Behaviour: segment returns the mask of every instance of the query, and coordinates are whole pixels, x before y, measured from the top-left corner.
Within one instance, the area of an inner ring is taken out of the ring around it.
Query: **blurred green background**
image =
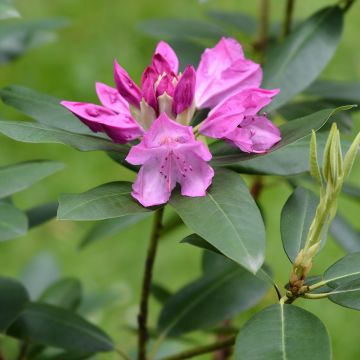
[[[150,60],[156,41],[138,32],[136,25],[139,21],[155,17],[205,18],[206,11],[210,9],[242,11],[256,16],[258,1],[220,0],[199,1],[141,0],[19,0],[14,3],[25,19],[37,19],[62,16],[70,19],[70,26],[58,32],[58,41],[33,50],[18,60],[0,68],[0,87],[10,84],[21,84],[64,99],[94,102],[96,98],[94,88],[95,81],[101,81],[112,85],[112,66],[115,56],[133,78],[139,80],[142,71]],[[62,274],[79,278],[83,284],[85,292],[90,298],[92,294],[110,295],[107,305],[89,313],[91,319],[102,326],[114,339],[119,346],[129,350],[136,344],[134,334],[126,327],[135,325],[142,269],[151,219],[146,219],[136,226],[116,236],[94,244],[83,250],[77,249],[81,239],[91,227],[90,223],[61,222],[54,220],[30,232],[26,237],[0,244],[0,266],[2,275],[19,276],[31,259],[41,252],[49,252],[58,261]],[[117,180],[132,180],[134,176],[131,172],[120,167],[101,152],[82,153],[60,145],[35,145],[18,143],[0,136],[0,166],[32,159],[55,159],[66,164],[65,170],[16,195],[15,202],[21,208],[26,208],[52,200],[56,200],[59,194],[65,192],[81,192],[105,182]],[[188,232],[185,228],[180,228],[162,239],[155,269],[155,281],[174,291],[200,273],[201,251],[179,242]],[[360,313],[334,305],[326,300],[304,303],[300,300],[298,304],[317,314],[327,326],[332,338],[335,360],[360,359],[360,345],[357,330],[360,324]],[[287,281],[290,270],[290,265],[282,249],[279,230],[279,219],[281,208],[290,193],[290,188],[277,178],[268,178],[269,187],[261,194],[260,202],[263,206],[267,230],[267,261],[273,269],[276,281],[281,285]],[[335,56],[322,75],[325,79],[360,81],[360,49],[359,45],[360,23],[360,4],[356,3],[347,16],[342,42]],[[318,258],[313,273],[320,272],[344,253],[333,241],[328,241],[325,250]],[[296,3],[295,16],[300,19],[308,16],[323,6],[331,4],[329,0],[301,0]],[[341,199],[339,209],[341,213],[359,227],[359,209],[348,199]],[[285,0],[272,0],[271,14],[272,20],[280,20],[284,11]],[[24,118],[20,114],[0,104],[0,117],[7,119]],[[359,184],[360,168],[358,160],[350,181]],[[258,308],[276,301],[276,294],[272,291]],[[155,325],[158,304],[151,302],[152,324]],[[248,56],[252,57],[250,44],[251,38],[244,45]],[[241,325],[250,315],[239,315],[237,321]],[[103,355],[103,359],[112,359],[114,355]],[[355,119],[359,130],[359,115]],[[199,343],[199,337],[195,335],[194,341]]]

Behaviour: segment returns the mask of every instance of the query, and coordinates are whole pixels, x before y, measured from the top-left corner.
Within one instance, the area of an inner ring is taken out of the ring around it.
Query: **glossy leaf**
[[[187,243],[197,247],[217,253],[221,254],[217,249],[197,234],[192,234],[190,235],[189,235],[182,240],[181,239],[181,243]]]
[[[61,163],[53,161],[30,161],[28,162],[20,163],[13,165],[8,166],[0,167],[0,199],[25,189],[29,187],[34,183],[41,180],[46,177],[60,170],[64,167]]]
[[[299,187],[298,186],[288,199],[283,208],[281,214],[281,236],[284,249],[290,261],[293,262],[301,249],[305,246],[309,229],[314,217],[319,200],[315,194],[309,190]]]
[[[14,6],[11,0],[0,0],[0,20],[11,18],[16,18],[21,16]]]
[[[83,239],[80,244],[80,248],[84,248],[91,244],[100,240],[106,237],[109,237],[113,235],[118,234],[129,227],[138,223],[144,219],[152,213],[144,213],[127,215],[117,218],[104,220],[95,224],[89,233]]]
[[[56,143],[68,145],[81,151],[91,151],[100,150],[109,151],[128,152],[129,150],[128,146],[113,143],[109,140],[100,138],[90,135],[76,134],[42,124],[31,122],[7,121],[0,121],[0,132],[10,138],[21,142],[32,143]]]
[[[360,252],[355,252],[357,253],[352,253],[345,256],[328,268],[324,274],[323,278],[327,283],[330,287],[335,288],[340,286],[345,283],[347,283],[353,280],[360,278]]]
[[[169,19],[164,18],[160,19],[154,19],[142,21],[138,25],[139,30],[148,36],[152,36],[156,38],[167,39],[176,39],[199,38],[204,38],[217,39],[222,36],[226,36],[226,33],[220,27],[209,22],[189,19],[181,19],[177,18]]]
[[[174,335],[176,336],[193,330],[204,329],[215,325],[222,321],[230,318],[237,314],[250,308],[257,304],[265,294],[268,288],[267,284],[233,262],[220,255],[212,255],[218,257],[220,263],[210,271],[204,273],[204,275],[197,280],[189,284],[173,295],[166,301],[159,318],[159,329],[163,334]]]
[[[15,59],[32,48],[53,41],[55,37],[53,30],[64,27],[67,23],[66,19],[57,18],[52,19],[29,21],[17,21],[0,24],[0,64],[9,62]]]
[[[282,42],[270,49],[264,68],[264,77],[262,86],[266,88],[280,88],[281,92],[274,99],[267,108],[268,112],[274,110],[287,102],[310,85],[319,75],[335,53],[341,37],[343,25],[343,14],[341,9],[336,6],[332,6],[323,9],[312,16],[296,29]]]
[[[20,210],[15,207],[11,204],[1,201],[0,202],[0,242],[20,237],[25,235],[28,229],[28,220],[25,214]]]
[[[39,302],[48,303],[46,304],[54,305],[70,310],[76,310],[80,304],[82,297],[82,289],[81,284],[78,279],[70,278],[64,278],[52,284],[43,291],[39,298]]]
[[[151,209],[143,207],[136,202],[131,196],[131,183],[125,182],[112,182],[97,187],[81,194],[61,194],[59,200],[58,219],[63,220],[73,220],[77,221],[94,220],[100,220],[119,217],[136,214],[149,212]]]
[[[4,332],[24,309],[29,300],[28,294],[22,284],[12,279],[4,277],[0,277],[0,332]]]
[[[334,289],[329,296],[329,299],[335,303],[342,306],[357,310],[360,310],[360,279],[356,279],[346,283]]]
[[[110,338],[100,329],[79,316],[67,310],[51,305],[36,303],[30,303],[7,331],[8,335],[23,340],[30,340],[32,343],[70,350],[89,352],[113,351],[113,344]]]
[[[261,266],[264,260],[265,242],[265,233],[263,221],[260,212],[241,177],[235,173],[231,171],[223,169],[218,169],[212,184],[206,196],[194,198],[181,196],[179,193],[175,193],[170,200],[171,205],[190,229],[202,237],[226,256],[243,266],[251,272],[256,272]]]
[[[351,103],[360,105],[360,85],[357,81],[352,83],[333,81],[317,80],[308,87],[305,92],[312,95],[326,99],[330,100],[341,101],[344,103]],[[359,108],[354,108],[354,110],[360,110]]]
[[[58,203],[46,203],[48,204],[43,204],[29,209],[25,212],[28,218],[29,224],[29,228],[35,227],[41,225],[46,222],[56,217],[58,205]]]
[[[235,352],[235,360],[263,359],[270,360],[311,360],[315,359],[322,360],[328,360],[332,359],[331,345],[327,331],[322,322],[314,315],[298,307],[291,305],[283,305],[277,304],[269,307],[258,313],[246,323],[243,329],[241,329],[236,341]]]
[[[211,18],[222,23],[225,26],[231,26],[235,28],[241,32],[245,34],[252,35],[256,32],[257,26],[255,18],[248,15],[248,14],[231,11],[219,11],[211,10],[206,14]]]
[[[330,229],[330,233],[336,242],[347,252],[356,252],[360,251],[360,231],[354,228],[353,225],[348,222],[345,218],[338,213],[333,220]]]
[[[322,110],[307,116],[288,122],[280,127],[282,139],[267,152],[264,154],[244,153],[235,147],[224,143],[216,143],[212,146],[210,146],[214,155],[212,163],[217,166],[228,166],[238,164],[243,161],[257,158],[266,157],[282,148],[286,147],[311,134],[312,130],[318,131],[329,119],[332,116],[339,111],[347,110],[351,108],[351,106],[344,106],[334,109],[330,109]]]

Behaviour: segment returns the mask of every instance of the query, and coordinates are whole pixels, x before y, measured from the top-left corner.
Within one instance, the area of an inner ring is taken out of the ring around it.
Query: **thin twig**
[[[156,256],[157,246],[160,235],[162,223],[164,208],[162,207],[155,212],[153,226],[146,258],[145,268],[143,276],[142,291],[141,293],[140,310],[138,317],[138,324],[139,328],[138,339],[138,360],[146,360],[146,348],[148,337],[147,321],[148,315],[148,304],[151,285],[154,261]]]
[[[259,18],[258,37],[254,44],[254,48],[263,55],[264,52],[267,46],[268,40],[269,19],[270,7],[270,1],[268,0],[260,0]]]
[[[118,355],[124,360],[131,360],[130,356],[129,356],[121,349],[117,347],[115,350]]]
[[[284,37],[288,36],[291,31],[293,16],[295,0],[287,0],[285,14],[283,26],[283,37]]]
[[[28,341],[24,341],[21,345],[19,353],[17,359],[20,360],[25,360],[26,358],[29,346],[29,342]]]
[[[195,348],[173,355],[160,359],[163,360],[179,360],[191,358],[200,355],[204,354],[229,347],[235,344],[235,341],[236,337],[234,336],[225,340],[216,342],[212,344],[207,345]]]
[[[347,1],[344,6],[343,11],[346,12],[348,11],[355,2],[357,0],[347,0]]]

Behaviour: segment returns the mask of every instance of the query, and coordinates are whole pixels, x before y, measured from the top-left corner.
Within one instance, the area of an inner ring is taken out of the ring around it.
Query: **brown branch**
[[[162,360],[179,360],[191,358],[197,356],[225,348],[226,349],[235,344],[236,337],[234,336],[225,340],[216,342],[212,344],[207,345],[195,348],[173,355],[160,359]]]
[[[285,15],[283,26],[283,37],[285,37],[289,35],[290,34],[292,25],[295,0],[287,0],[286,6]]]
[[[152,232],[151,233],[149,246],[147,252],[145,267],[143,277],[141,297],[140,304],[140,309],[138,317],[138,325],[139,329],[138,334],[138,360],[146,360],[146,349],[148,338],[147,320],[148,316],[148,305],[151,285],[154,262],[156,256],[157,246],[161,231],[164,206],[155,212],[154,216]]]
[[[270,5],[270,0],[260,0],[259,18],[258,37],[254,44],[254,49],[263,54],[267,46],[268,40],[269,21]]]

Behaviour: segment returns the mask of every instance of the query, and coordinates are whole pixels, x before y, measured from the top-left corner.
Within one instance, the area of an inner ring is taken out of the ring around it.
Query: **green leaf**
[[[322,322],[314,315],[302,309],[292,305],[283,305],[277,304],[269,307],[258,313],[246,323],[245,327],[241,329],[236,341],[235,350],[235,360],[245,360],[256,359],[277,360],[281,359],[286,360],[328,360],[332,359],[331,345],[327,331]]]
[[[153,283],[152,282],[150,292],[151,290],[151,295],[161,304],[163,304],[169,299],[172,294],[168,289],[161,285],[156,283]]]
[[[101,185],[84,193],[78,194],[61,194],[59,200],[58,219],[63,220],[73,220],[77,221],[94,220],[100,220],[125,216],[148,212],[153,210],[144,207],[137,203],[131,196],[131,183],[125,182],[113,182]]]
[[[175,193],[170,200],[171,205],[190,229],[202,237],[226,256],[243,266],[250,271],[254,273],[260,268],[264,260],[265,242],[265,233],[263,221],[260,212],[241,177],[235,173],[231,171],[223,169],[218,169],[214,178],[211,186],[206,196],[194,198],[181,196],[179,193]]]
[[[0,277],[0,332],[4,332],[24,309],[29,300],[28,294],[22,284],[12,279],[4,277]]]
[[[353,309],[360,310],[360,279],[356,279],[346,283],[334,289],[329,296],[329,299],[333,302],[339,305]]]
[[[187,243],[200,248],[203,249],[211,251],[216,253],[221,254],[217,249],[197,234],[190,234],[182,240],[181,239],[181,243]]]
[[[344,184],[342,188],[342,192],[347,195],[349,195],[351,199],[358,200],[360,200],[360,188],[356,186],[349,184]]]
[[[190,39],[172,39],[168,41],[177,54],[180,64],[180,70],[184,70],[187,65],[191,64],[197,67],[205,47],[195,42]]]
[[[0,199],[25,189],[29,187],[34,183],[64,168],[62,163],[51,161],[47,161],[30,161],[8,166],[0,167]]]
[[[25,212],[28,218],[29,224],[29,228],[35,227],[40,225],[56,217],[58,205],[58,203],[46,203],[48,204],[43,204],[29,209]]]
[[[0,97],[6,105],[11,106],[39,122],[45,125],[76,133],[87,134],[93,134],[89,128],[85,125],[69,111],[60,104],[61,99],[44,94],[22,86],[13,85],[0,89]]]
[[[38,300],[40,302],[46,303],[51,305],[55,305],[65,309],[72,310],[76,310],[81,303],[82,295],[82,289],[81,284],[78,279],[72,278],[63,278],[52,284],[43,291]]]
[[[162,19],[156,19],[146,20],[138,23],[138,29],[145,34],[145,35],[163,39],[177,39],[200,38],[218,39],[222,36],[226,36],[226,33],[220,27],[209,22],[195,20],[174,18],[172,19],[160,18]]]
[[[293,263],[300,250],[304,248],[306,242],[309,229],[315,215],[316,209],[319,201],[316,195],[310,191],[298,186],[285,203],[281,213],[281,236],[284,249],[290,261]]]
[[[21,280],[29,292],[30,296],[33,300],[37,299],[44,290],[54,282],[58,280],[60,275],[60,271],[59,266],[56,260],[52,254],[47,252],[42,252],[31,258],[31,259],[25,266],[22,272]]]
[[[355,104],[360,105],[360,82],[352,83],[322,80],[318,80],[313,83],[306,89],[305,93],[317,96],[326,99],[330,100],[341,101],[344,103],[351,103]],[[358,107],[353,110],[360,110]]]
[[[149,216],[151,213],[143,213],[128,215],[113,219],[109,219],[96,223],[89,233],[84,237],[79,246],[80,248],[84,248],[93,243],[107,237],[120,233],[124,230],[133,225],[138,223],[142,220]]]
[[[129,146],[112,143],[110,140],[104,139],[89,135],[76,134],[41,124],[30,122],[8,121],[0,121],[0,133],[1,133],[15,140],[28,143],[56,143],[68,145],[81,151],[90,151],[101,150],[108,151],[129,152]]]
[[[0,20],[11,18],[16,18],[21,16],[14,6],[11,0],[0,0]]]
[[[252,35],[256,32],[257,28],[257,24],[255,18],[246,14],[232,11],[231,12],[227,11],[216,11],[212,10],[206,13],[211,18],[220,22],[225,26],[231,26],[235,28],[241,32],[248,35]]]
[[[177,336],[184,333],[195,330],[208,328],[256,305],[265,294],[268,288],[267,284],[233,262],[220,255],[212,255],[219,258],[220,264],[207,272],[201,277],[183,288],[178,292],[168,298],[161,312],[158,325],[160,330],[163,334]]]
[[[262,86],[266,88],[280,88],[281,92],[274,99],[267,108],[268,112],[274,110],[287,102],[310,85],[319,75],[328,63],[334,54],[340,41],[343,27],[343,13],[339,7],[335,6],[331,6],[321,10],[308,19],[294,31],[282,42],[270,49],[264,68],[264,77]]]
[[[32,48],[51,42],[56,38],[53,30],[66,26],[68,23],[65,19],[59,18],[53,18],[55,19],[50,19],[30,21],[17,21],[0,24],[0,64],[6,63],[15,59]]]
[[[330,229],[330,233],[336,242],[347,252],[356,252],[360,251],[360,231],[356,229],[342,216],[338,213],[333,220]]]
[[[114,348],[112,341],[102,330],[90,323],[78,315],[62,308],[50,305],[37,303],[30,303],[7,331],[8,335],[23,340],[28,340],[37,344],[70,350],[97,353],[95,352],[112,351]]]
[[[353,280],[360,278],[360,252],[355,252],[357,253],[352,253],[345,256],[328,268],[324,274],[323,278],[327,283],[330,287],[335,288],[340,286]]]
[[[344,106],[334,109],[326,109],[292,121],[280,126],[280,129],[282,138],[280,142],[275,145],[265,154],[261,154],[245,153],[230,145],[222,143],[216,143],[210,147],[214,155],[211,163],[216,166],[228,166],[238,164],[246,160],[251,160],[257,158],[266,157],[282,148],[286,147],[311,134],[312,130],[318,131],[329,119],[332,116],[339,111],[347,110],[351,108],[351,106]]]
[[[0,201],[0,241],[4,241],[20,237],[25,235],[28,229],[28,220],[25,214],[20,210],[15,207],[11,204]]]

